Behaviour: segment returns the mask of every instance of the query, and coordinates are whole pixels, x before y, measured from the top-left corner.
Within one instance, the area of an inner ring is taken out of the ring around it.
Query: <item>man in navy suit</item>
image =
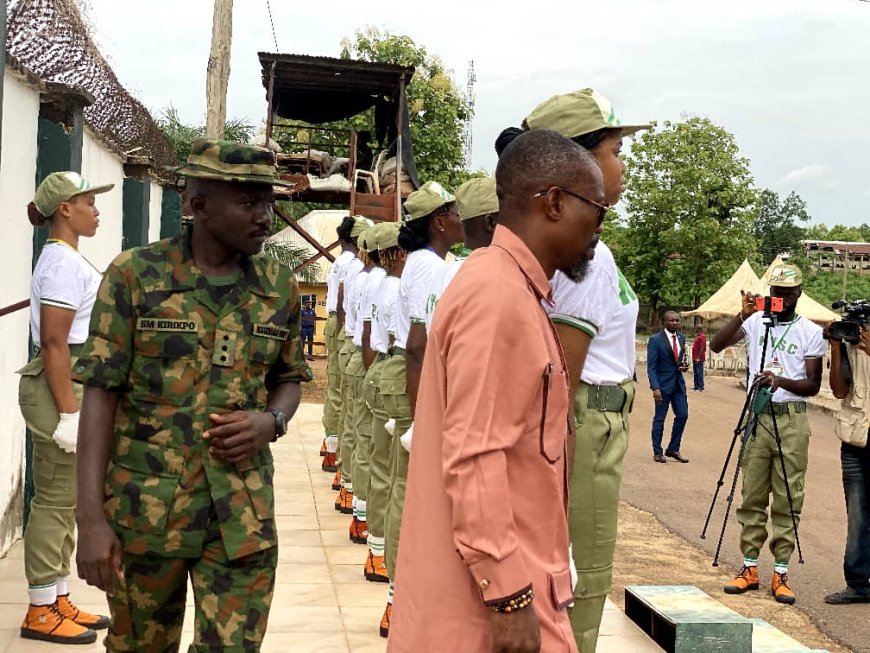
[[[664,330],[651,336],[648,341],[647,364],[648,377],[655,403],[655,413],[652,425],[652,443],[655,462],[666,463],[666,456],[682,463],[690,462],[680,454],[680,443],[688,417],[687,391],[683,375],[688,369],[684,336],[680,333],[681,319],[678,313],[669,310],[664,316]],[[669,406],[673,406],[674,418],[670,441],[666,450],[661,447],[665,421]]]

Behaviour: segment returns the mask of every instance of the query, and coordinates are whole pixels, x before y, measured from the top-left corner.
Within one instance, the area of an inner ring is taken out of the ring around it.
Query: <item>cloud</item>
[[[828,181],[833,176],[830,168],[826,165],[815,163],[792,170],[777,181],[775,185],[786,186],[824,181]]]

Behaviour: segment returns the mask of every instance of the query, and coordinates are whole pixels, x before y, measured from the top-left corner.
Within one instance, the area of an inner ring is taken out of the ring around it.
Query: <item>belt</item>
[[[621,386],[611,385],[598,385],[586,384],[588,396],[587,401],[587,408],[607,412],[621,412],[625,406],[627,399],[627,393]]]
[[[791,412],[798,414],[807,412],[807,403],[803,401],[793,401],[789,402],[783,402],[771,403],[774,415],[786,415],[790,412],[788,407],[792,407]]]
[[[405,356],[407,351],[403,348],[396,346],[391,346],[388,350],[388,354],[392,356],[398,355],[399,356]]]

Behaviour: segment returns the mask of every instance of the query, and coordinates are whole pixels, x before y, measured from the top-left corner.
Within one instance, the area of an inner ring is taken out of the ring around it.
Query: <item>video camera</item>
[[[828,331],[829,338],[844,341],[851,344],[857,344],[860,340],[860,327],[870,321],[870,303],[862,299],[849,302],[840,299],[831,305],[834,310],[843,309],[843,320],[830,324]]]

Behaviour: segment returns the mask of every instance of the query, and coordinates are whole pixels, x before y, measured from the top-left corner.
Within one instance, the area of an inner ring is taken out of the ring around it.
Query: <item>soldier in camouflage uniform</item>
[[[112,620],[105,647],[110,651],[179,651],[188,577],[194,589],[195,635],[189,651],[259,652],[271,603],[278,554],[273,491],[273,463],[269,445],[286,432],[286,421],[299,406],[300,382],[312,379],[303,357],[299,325],[300,295],[294,276],[275,260],[259,254],[269,230],[274,172],[274,154],[267,149],[223,141],[195,140],[188,163],[176,172],[185,176],[193,223],[182,235],[120,254],[109,267],[99,290],[90,325],[90,334],[73,372],[85,386],[79,452],[78,569],[82,577],[108,594]]]

